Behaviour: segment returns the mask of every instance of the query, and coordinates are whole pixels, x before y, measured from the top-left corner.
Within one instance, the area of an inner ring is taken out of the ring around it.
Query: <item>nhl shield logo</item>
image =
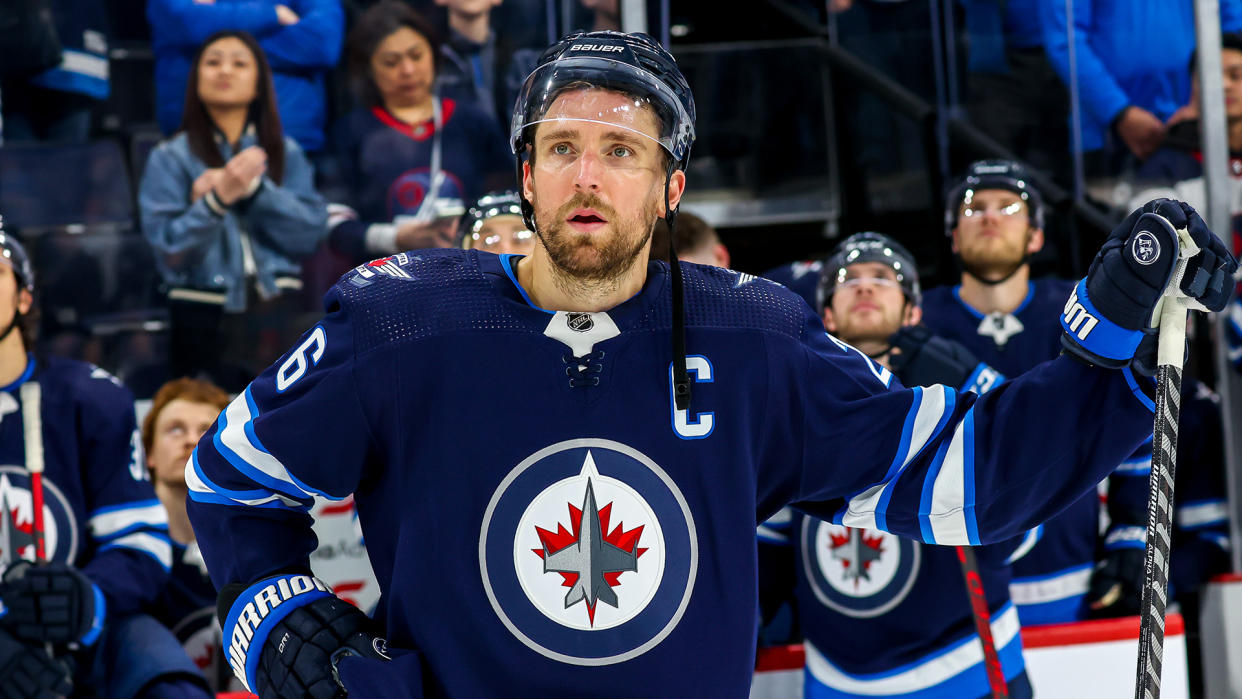
[[[12,563],[22,559],[36,560],[34,532],[33,501],[30,489],[30,474],[22,467],[6,465],[0,467],[0,574]],[[61,491],[45,477],[43,484],[44,495],[43,518],[45,553],[49,560],[73,562],[78,552],[78,532],[67,500]]]
[[[567,326],[572,330],[579,332],[589,332],[594,326],[594,322],[590,313],[572,312],[567,314],[566,319]]]
[[[645,455],[625,445],[607,440],[581,439],[551,445],[518,464],[497,488],[486,512],[480,537],[480,568],[489,601],[503,624],[524,644],[546,657],[576,665],[606,665],[634,658],[659,644],[676,626],[688,605],[697,568],[697,541],[693,520],[683,495],[666,473]]]
[[[878,616],[892,609],[905,599],[913,585],[919,571],[921,550],[919,543],[883,532],[842,526],[807,517],[802,523],[801,542],[802,564],[811,588],[820,602],[839,613],[856,618],[866,618]]]

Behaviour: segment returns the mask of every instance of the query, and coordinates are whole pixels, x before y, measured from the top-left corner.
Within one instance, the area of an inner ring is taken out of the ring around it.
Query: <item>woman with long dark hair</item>
[[[205,371],[228,389],[237,388],[278,356],[303,327],[294,317],[299,310],[300,260],[313,252],[326,233],[326,207],[313,187],[313,170],[298,145],[282,133],[269,66],[259,44],[247,32],[223,31],[209,36],[195,56],[187,87],[181,131],[151,152],[141,184],[140,199],[143,232],[154,248],[169,293],[172,325],[170,355],[173,375],[191,375]],[[219,364],[225,354],[242,365],[242,371],[230,376]]]
[[[332,211],[331,246],[355,262],[412,248],[451,246],[454,242],[454,226],[465,205],[489,190],[514,187],[513,161],[498,124],[474,104],[437,96],[436,79],[440,58],[440,40],[430,22],[401,2],[384,1],[370,7],[359,19],[346,40],[350,73],[362,105],[342,118],[334,128],[334,152],[338,166],[340,195],[348,206]]]

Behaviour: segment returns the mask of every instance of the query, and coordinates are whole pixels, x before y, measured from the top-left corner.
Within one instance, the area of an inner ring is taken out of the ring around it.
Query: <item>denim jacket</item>
[[[192,184],[208,167],[190,151],[186,135],[181,132],[152,150],[142,178],[139,197],[143,233],[155,250],[157,263],[171,298],[221,304],[226,312],[241,312],[246,309],[247,287],[244,246],[248,246],[254,262],[254,282],[262,299],[300,288],[300,259],[313,253],[327,233],[326,205],[313,187],[313,171],[301,148],[286,136],[283,182],[278,185],[265,175],[254,194],[218,212],[209,206],[205,196],[191,203]],[[257,144],[253,129],[246,128],[237,150]],[[216,139],[226,163],[235,153],[221,136]]]

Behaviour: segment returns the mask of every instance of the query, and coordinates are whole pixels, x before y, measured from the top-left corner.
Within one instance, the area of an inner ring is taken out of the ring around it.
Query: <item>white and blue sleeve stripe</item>
[[[197,448],[187,463],[185,471],[185,477],[188,489],[188,497],[195,502],[227,505],[291,510],[304,513],[309,511],[313,503],[313,499],[298,500],[266,490],[235,490],[227,489],[211,481],[202,470],[199,461]]]
[[[850,498],[844,507],[832,518],[835,523],[853,527],[887,531],[886,512],[896,481],[909,465],[919,457],[934,437],[943,431],[953,413],[957,395],[949,388],[942,386],[932,386],[925,389],[916,387],[912,389],[913,403],[906,416],[900,441],[893,460],[882,481],[871,486]]]
[[[925,543],[947,545],[980,545],[975,507],[974,468],[974,406],[970,407],[955,429],[951,438],[942,442],[925,476],[919,510],[920,530]]]
[[[308,486],[293,476],[283,464],[265,448],[254,431],[254,421],[260,414],[249,387],[234,399],[220,416],[217,431],[212,441],[218,452],[243,475],[257,484],[270,490],[299,500],[317,495],[336,501],[341,499]]]

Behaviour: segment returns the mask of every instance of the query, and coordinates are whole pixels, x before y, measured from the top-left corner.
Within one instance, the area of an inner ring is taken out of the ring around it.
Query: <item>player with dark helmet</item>
[[[239,396],[201,439],[186,469],[187,510],[220,596],[219,609],[231,667],[260,696],[577,696],[606,694],[743,696],[753,678],[757,571],[754,524],[792,501],[902,536],[955,545],[1006,539],[1052,513],[1069,494],[1083,492],[1150,428],[1150,412],[1122,376],[1067,357],[978,400],[939,385],[924,392],[900,389],[890,373],[826,332],[815,313],[788,289],[751,275],[710,266],[649,261],[655,220],[673,217],[686,186],[685,166],[693,138],[693,100],[673,59],[648,36],[597,32],[571,35],[547,52],[522,91],[510,135],[520,172],[523,214],[538,236],[529,256],[493,255],[457,249],[400,254],[357,268],[327,293],[324,319]],[[374,620],[353,609],[309,573],[314,536],[306,513],[316,496],[353,497],[384,599]],[[1149,314],[1163,285],[1117,300],[1096,292],[1115,317]],[[483,399],[497,408],[485,436],[459,419]],[[1051,464],[1035,447],[1051,440],[1076,440],[1072,458]],[[1191,213],[1167,208],[1207,249],[1221,246]],[[1203,256],[1210,281],[1232,272],[1232,260]],[[1095,355],[1125,356],[1124,349],[1092,341]],[[1020,408],[1048,416],[1037,423],[1008,417]],[[1117,232],[1118,250],[1132,237],[1133,223]],[[1049,487],[1003,488],[1001,482],[1047,483]],[[1205,307],[1219,308],[1223,300],[1200,290]],[[695,398],[689,401],[687,369],[693,369]],[[920,503],[935,490],[930,513]]]
[[[1029,180],[1025,168],[1017,162],[1005,160],[981,160],[971,164],[961,179],[948,193],[945,208],[945,233],[953,240],[953,248],[965,272],[981,284],[996,285],[1007,281],[1026,268],[1030,255],[1042,249],[1044,242],[1044,203],[1038,191]]]
[[[513,190],[486,193],[471,205],[459,223],[459,246],[465,249],[478,249],[501,254],[529,254],[534,245],[533,234],[527,227],[522,213],[520,196]]]
[[[955,549],[888,539],[875,560],[919,557],[922,564],[904,570],[887,583],[859,587],[866,577],[837,570],[826,576],[822,572],[839,563],[840,543],[851,541],[851,529],[786,509],[758,529],[761,585],[761,609],[767,617],[791,599],[807,646],[808,667],[833,666],[835,672],[804,672],[804,695],[841,697],[984,696],[990,692],[985,658],[1003,659],[1003,677],[1012,698],[1032,696],[1017,631],[1017,614],[1008,596],[1009,569],[1006,561],[1017,540],[977,548],[979,561],[962,570]],[[919,323],[921,294],[917,265],[909,252],[892,238],[873,231],[848,236],[823,263],[818,292],[825,328],[892,372],[904,386],[927,387],[941,383],[982,395],[1004,379],[958,343],[936,336]],[[938,671],[937,664],[949,649],[966,646],[981,647],[983,627],[990,627],[985,654],[979,654],[952,676]],[[864,542],[883,542],[888,535],[866,526],[856,535]],[[797,542],[832,540],[833,546],[797,546]],[[895,634],[903,639],[900,651],[890,642]],[[898,674],[907,680],[873,680]],[[964,581],[972,595],[962,594]]]
[[[921,302],[921,290],[917,267],[912,256],[905,247],[884,234],[872,232],[861,232],[846,238],[823,263],[818,286],[818,305],[821,309],[830,302],[832,294],[838,286],[846,281],[847,269],[852,263],[877,262],[890,266],[909,303],[918,306]]]
[[[861,232],[846,238],[823,263],[817,294],[819,309],[827,329],[868,356],[889,367],[905,385],[947,384],[982,393],[1004,377],[980,362],[960,344],[938,337],[920,325],[922,296],[917,265],[908,250],[887,235],[874,232]]]
[[[30,259],[23,246],[12,234],[5,231],[0,220],[0,262],[10,267],[16,279],[18,288],[28,295],[24,302],[20,299],[12,317],[0,332],[0,342],[16,329],[22,333],[24,342],[28,348],[33,345],[33,330],[31,316],[31,309],[35,285],[35,275]]]
[[[670,231],[674,230],[676,213],[695,136],[696,109],[690,87],[672,55],[648,34],[598,31],[572,33],[544,51],[518,95],[508,137],[516,159],[518,181],[524,182],[534,161],[533,127],[541,123],[583,121],[616,126],[644,140],[654,141],[664,153],[664,216]],[[674,263],[671,267],[673,326],[672,332],[675,397],[679,409],[688,410],[691,390],[686,365],[682,269]],[[529,229],[535,232],[548,250],[554,267],[564,269],[564,260],[557,260],[560,246],[551,243],[548,231],[540,229],[535,210],[524,187],[520,196],[523,215]],[[627,97],[620,101],[566,100],[568,93],[582,93],[583,87]],[[675,235],[669,235],[669,260],[676,260]],[[655,115],[654,133],[643,123]],[[670,199],[670,187],[677,193]]]

